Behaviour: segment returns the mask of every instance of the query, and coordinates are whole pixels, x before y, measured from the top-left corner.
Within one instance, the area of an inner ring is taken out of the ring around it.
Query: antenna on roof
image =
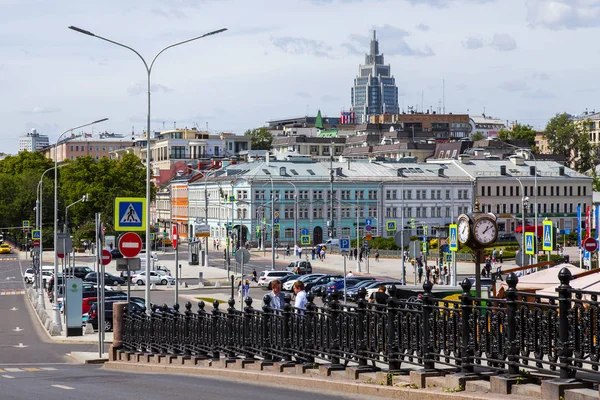
[[[445,103],[445,79],[443,79],[443,90],[442,107],[442,113],[445,114],[446,114]]]

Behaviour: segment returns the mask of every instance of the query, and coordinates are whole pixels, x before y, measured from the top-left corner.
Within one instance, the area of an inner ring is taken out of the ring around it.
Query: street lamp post
[[[522,197],[522,237],[521,260],[521,266],[525,266],[525,251],[526,241],[525,243],[526,237],[525,231],[526,221],[526,209],[528,205],[529,198],[525,196],[524,187],[522,183],[520,178],[516,177],[517,180],[520,185],[521,189]]]
[[[57,249],[58,237],[57,233],[58,227],[58,203],[57,199],[58,177],[57,170],[58,172],[58,164],[57,149],[61,139],[64,135],[74,130],[78,129],[109,120],[108,118],[104,118],[92,122],[69,129],[63,132],[58,138],[54,147],[54,159],[55,163],[54,172],[55,176],[54,189],[54,273],[53,312],[53,322],[56,328],[59,332],[62,331],[60,312],[57,302],[58,298],[58,287],[57,283],[58,275],[58,256]]]
[[[151,116],[151,73],[155,60],[165,51],[173,47],[226,31],[226,28],[221,29],[204,34],[200,36],[172,44],[159,51],[154,57],[149,65],[141,54],[133,48],[123,44],[97,35],[89,31],[73,26],[68,27],[77,32],[100,39],[105,41],[127,49],[135,53],[141,60],[145,67],[147,75],[147,111],[146,152],[146,197],[147,207],[149,208],[151,197],[151,175],[150,168],[151,148],[150,144],[151,138],[151,128],[150,124]],[[150,250],[151,246],[150,236],[151,216],[147,209],[146,212],[146,265],[150,267],[151,252]],[[150,299],[150,285],[146,285],[145,290],[145,296],[147,312],[151,314]]]
[[[65,250],[65,258],[66,256],[66,236],[68,232],[68,209],[72,206],[81,202],[87,202],[89,198],[89,194],[86,194],[82,196],[82,198],[72,203],[65,208],[64,232],[65,236],[64,237],[63,247]]]

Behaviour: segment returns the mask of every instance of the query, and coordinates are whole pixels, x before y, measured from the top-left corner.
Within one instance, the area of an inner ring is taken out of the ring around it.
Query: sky
[[[324,115],[335,115],[350,108],[350,90],[375,28],[386,64],[390,64],[399,90],[399,108],[413,107],[437,110],[444,98],[446,112],[492,116],[541,128],[556,113],[600,109],[597,84],[600,53],[593,39],[600,36],[600,0],[137,0],[96,2],[31,0],[0,0],[0,152],[17,153],[19,137],[34,129],[49,136],[52,144],[67,130],[105,117],[110,120],[87,128],[85,132],[144,133],[147,115],[147,74],[143,62],[131,50],[67,29],[72,25],[136,49],[149,63],[162,48],[225,27],[228,31],[168,49],[157,58],[151,73],[151,130],[189,127],[237,133],[264,125],[267,120],[316,114],[319,108]]]

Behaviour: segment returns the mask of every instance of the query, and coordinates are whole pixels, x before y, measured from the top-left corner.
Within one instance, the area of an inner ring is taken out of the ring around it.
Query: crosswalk
[[[57,369],[53,367],[24,367],[20,368],[6,367],[2,367],[4,368],[0,368],[0,373],[13,373],[30,372],[51,371],[56,371]]]
[[[2,290],[4,291],[0,291],[0,296],[9,295],[23,295],[27,292],[24,290]]]
[[[5,261],[15,261],[19,259],[16,257],[1,257],[0,260],[0,262]]]

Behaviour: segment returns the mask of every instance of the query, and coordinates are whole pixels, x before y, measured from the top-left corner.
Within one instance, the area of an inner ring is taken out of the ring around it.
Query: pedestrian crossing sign
[[[114,213],[115,217],[115,230],[120,231],[146,231],[146,219],[147,215],[146,198],[134,198],[124,197],[115,199],[115,209]]]
[[[302,235],[301,238],[301,244],[304,245],[309,245],[310,243],[310,236],[308,235]]]
[[[526,232],[525,235],[525,253],[529,255],[533,255],[534,253],[534,233],[532,232]]]
[[[448,238],[449,248],[452,251],[458,251],[457,230],[457,224],[450,224],[449,227],[449,234]]]
[[[396,221],[387,221],[386,224],[386,230],[389,231],[396,231]]]
[[[543,243],[542,250],[547,251],[553,251],[553,242],[554,244],[553,235],[553,226],[552,221],[548,220],[544,220],[546,221],[543,221]]]

